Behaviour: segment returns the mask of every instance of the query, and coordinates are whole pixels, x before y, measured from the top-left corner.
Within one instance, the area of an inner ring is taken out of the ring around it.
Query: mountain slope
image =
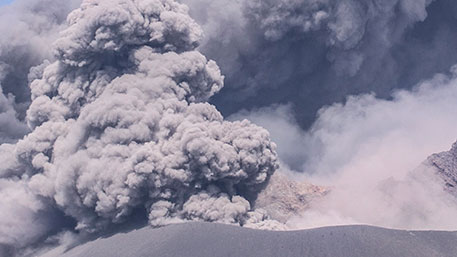
[[[353,257],[369,256],[374,257],[447,257],[456,256],[457,250],[457,232],[418,232],[394,230],[365,226],[354,226],[332,227],[298,231],[280,232],[254,230],[233,226],[210,223],[185,223],[156,229],[144,228],[126,233],[120,233],[108,238],[98,239],[76,247],[63,254],[59,248],[40,256],[44,257],[83,257],[87,256],[96,257],[114,257],[118,256],[127,257],[176,257],[181,256],[194,257],[218,256],[222,257],[237,256],[261,257],[276,256],[305,256],[322,257],[326,256]]]

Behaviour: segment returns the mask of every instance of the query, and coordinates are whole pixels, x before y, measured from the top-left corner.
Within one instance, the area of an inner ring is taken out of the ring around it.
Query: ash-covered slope
[[[233,226],[210,223],[186,223],[154,229],[145,228],[126,233],[117,234],[111,237],[99,239],[76,247],[64,253],[59,248],[45,254],[40,257],[108,257],[122,256],[149,257],[157,256],[164,257],[184,256],[191,257],[220,256],[248,256],[253,257],[260,256],[264,257],[273,256],[311,256],[316,257],[327,256],[350,257],[368,256],[373,257],[413,257],[456,256],[457,250],[457,232],[418,232],[394,230],[365,226],[330,227],[300,231],[278,232],[255,230]]]
[[[437,172],[444,180],[446,185],[446,189],[453,193],[457,193],[457,142],[455,142],[450,150],[445,152],[434,154],[427,158],[424,164],[434,168]]]

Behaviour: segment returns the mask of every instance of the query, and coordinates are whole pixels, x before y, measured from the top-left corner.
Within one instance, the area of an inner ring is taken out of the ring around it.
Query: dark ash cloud
[[[347,96],[373,92],[380,98],[389,99],[394,89],[409,89],[422,80],[432,77],[435,73],[447,71],[457,60],[457,54],[453,47],[457,42],[455,2],[448,0],[431,0],[413,1],[409,0],[369,1],[348,0],[334,1],[323,0],[245,1],[225,1],[183,0],[190,8],[190,13],[204,29],[205,37],[200,49],[205,55],[216,60],[226,76],[226,87],[211,100],[226,116],[242,109],[254,109],[271,105],[291,103],[293,114],[302,128],[309,128],[315,119],[317,111],[322,107],[337,102],[343,102]]]
[[[77,6],[80,0],[63,1],[47,0],[40,1],[20,0],[16,0],[12,4],[1,7],[0,14],[0,62],[0,143],[7,143],[16,141],[29,132],[24,122],[25,112],[30,102],[30,94],[29,83],[34,77],[35,72],[29,70],[33,67],[41,64],[44,59],[53,59],[51,48],[52,43],[58,36],[59,31],[65,27],[66,15]]]

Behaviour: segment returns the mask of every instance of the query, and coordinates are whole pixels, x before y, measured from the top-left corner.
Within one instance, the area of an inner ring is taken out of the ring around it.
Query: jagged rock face
[[[450,150],[445,152],[434,154],[427,158],[425,164],[434,168],[437,172],[443,179],[445,183],[446,189],[447,190],[457,195],[457,142],[455,142]]]
[[[264,191],[259,194],[256,203],[256,208],[260,208],[266,211],[269,216],[274,219],[285,223],[290,217],[301,214],[309,208],[311,202],[316,199],[323,197],[329,192],[329,188],[314,185],[304,181],[302,182],[294,181],[289,179],[283,174],[276,172],[271,178],[270,182]]]

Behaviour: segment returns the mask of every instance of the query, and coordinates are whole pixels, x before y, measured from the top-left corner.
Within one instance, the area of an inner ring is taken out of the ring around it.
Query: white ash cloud
[[[353,161],[366,159],[366,156],[373,156],[375,163],[380,163],[384,159],[400,171],[407,172],[422,162],[432,153],[447,149],[457,136],[454,128],[457,121],[455,114],[455,100],[457,96],[457,85],[455,77],[455,68],[453,67],[450,74],[437,74],[432,78],[421,83],[411,91],[397,91],[393,96],[393,100],[385,100],[379,99],[372,95],[362,95],[349,97],[345,104],[336,104],[322,109],[319,113],[319,118],[310,129],[309,140],[314,149],[307,154],[309,160],[303,169],[311,173],[332,174],[345,167],[353,165]]]
[[[87,0],[68,16],[69,26],[54,43],[55,61],[37,70],[43,72],[31,84],[32,102],[27,112],[27,122],[33,130],[15,145],[0,145],[0,151],[7,165],[0,167],[0,182],[13,184],[0,190],[0,195],[10,195],[9,188],[19,197],[0,197],[2,207],[7,200],[19,214],[35,219],[37,228],[4,217],[0,229],[13,224],[0,238],[0,243],[21,247],[60,229],[73,229],[71,224],[61,227],[41,222],[48,212],[72,218],[76,224],[75,229],[81,232],[99,232],[108,227],[125,222],[136,212],[146,212],[152,225],[161,225],[188,219],[215,221],[239,224],[258,222],[263,226],[268,222],[266,216],[253,212],[251,204],[277,168],[275,144],[271,142],[267,131],[245,120],[233,122],[225,121],[215,107],[206,102],[223,87],[223,78],[217,65],[195,50],[201,35],[201,29],[187,14],[187,7],[172,0]],[[25,238],[21,244],[15,244],[15,238],[20,238],[26,229],[31,238]],[[36,205],[27,205],[28,200]]]
[[[454,218],[457,213],[457,202],[455,196],[444,190],[446,181],[437,175],[435,170],[421,164],[430,154],[446,150],[457,138],[456,128],[457,124],[457,81],[454,67],[449,74],[437,74],[432,78],[423,82],[411,91],[397,91],[390,100],[379,99],[372,95],[350,96],[344,104],[335,104],[320,110],[318,119],[308,131],[300,131],[299,126],[290,116],[287,106],[259,109],[253,112],[241,112],[238,117],[257,118],[254,122],[272,131],[272,138],[278,145],[279,158],[293,160],[285,163],[295,164],[295,169],[304,173],[288,175],[300,180],[305,179],[315,184],[327,186],[331,191],[324,197],[312,202],[309,209],[303,211],[302,215],[288,221],[289,227],[302,228],[347,224],[366,224],[405,229],[442,229],[455,230],[457,226]],[[289,152],[300,152],[304,157],[302,163],[295,163],[294,158],[290,158]],[[452,165],[452,154],[448,153],[446,162],[441,161],[440,165]],[[291,131],[287,136],[273,131]],[[298,145],[292,142],[303,142]]]

